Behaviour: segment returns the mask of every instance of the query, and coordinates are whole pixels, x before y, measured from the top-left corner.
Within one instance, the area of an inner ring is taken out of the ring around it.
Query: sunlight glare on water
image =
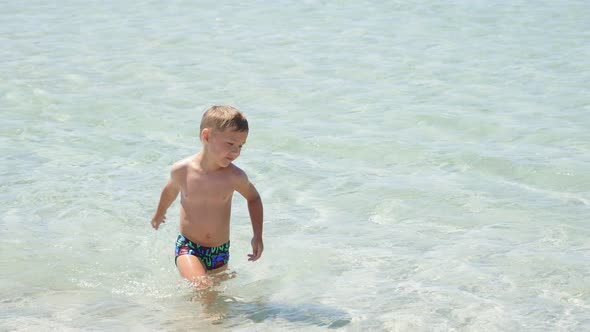
[[[352,330],[581,331],[590,329],[590,231],[586,223],[590,210],[590,92],[590,13],[586,1],[536,2],[462,1],[438,2],[264,2],[201,4],[174,1],[133,3],[108,1],[46,3],[39,1],[24,3],[4,0],[0,24],[0,93],[2,165],[0,197],[4,203],[0,219],[0,328],[10,330],[173,330],[227,328],[234,330]],[[178,202],[169,209],[167,223],[155,233],[148,224],[172,163],[199,150],[198,127],[202,111],[212,104],[230,104],[245,112],[250,122],[250,137],[237,163],[260,190],[265,206],[265,251],[261,261],[249,263],[251,228],[244,199],[236,194],[233,205],[230,270],[235,276],[202,293],[187,287],[174,267],[174,244],[178,227]]]

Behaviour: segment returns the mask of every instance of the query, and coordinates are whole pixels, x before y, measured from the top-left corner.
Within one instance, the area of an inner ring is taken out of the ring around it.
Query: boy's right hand
[[[151,221],[152,228],[153,227],[157,231],[160,225],[160,224],[165,223],[166,217],[165,215],[160,217],[158,216],[154,216]]]

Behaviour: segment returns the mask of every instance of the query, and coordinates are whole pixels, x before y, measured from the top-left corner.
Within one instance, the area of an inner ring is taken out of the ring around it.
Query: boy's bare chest
[[[201,175],[203,174],[188,174],[185,181],[183,190],[183,196],[186,198],[210,201],[224,201],[231,198],[234,190],[232,183],[228,177],[222,174],[208,175]]]

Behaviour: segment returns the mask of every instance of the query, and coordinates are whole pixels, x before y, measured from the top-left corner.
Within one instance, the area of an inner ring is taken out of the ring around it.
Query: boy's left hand
[[[261,257],[264,247],[262,239],[260,238],[253,237],[251,241],[252,249],[252,254],[248,254],[249,259],[247,260],[251,261],[255,261],[259,259]]]

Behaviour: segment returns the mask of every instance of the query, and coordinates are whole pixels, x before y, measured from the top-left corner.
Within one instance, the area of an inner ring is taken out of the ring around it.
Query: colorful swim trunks
[[[205,247],[193,242],[186,238],[181,234],[179,234],[176,241],[175,256],[175,263],[179,255],[193,255],[200,259],[200,260],[205,266],[207,270],[213,270],[222,267],[228,263],[229,259],[229,251],[230,243],[229,241],[219,246],[213,247]]]

